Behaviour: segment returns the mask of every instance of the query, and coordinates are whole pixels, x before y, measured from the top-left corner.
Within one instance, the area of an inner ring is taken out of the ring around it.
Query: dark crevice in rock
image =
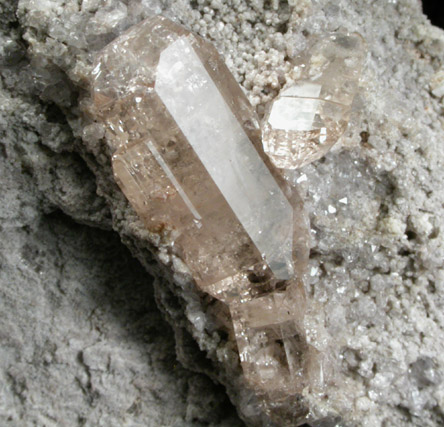
[[[44,216],[44,223],[56,234],[65,234],[68,229],[70,235],[82,237],[88,235],[93,245],[89,251],[96,253],[99,262],[104,262],[104,268],[110,268],[114,275],[112,281],[99,284],[97,289],[85,289],[96,302],[98,308],[109,311],[114,318],[118,329],[124,329],[126,337],[141,346],[146,346],[147,358],[150,359],[151,348],[162,336],[162,341],[166,341],[165,354],[159,362],[158,368],[167,371],[174,370],[180,372],[183,368],[179,368],[175,356],[175,346],[180,361],[194,372],[211,372],[213,368],[210,361],[198,347],[193,338],[183,328],[175,328],[176,341],[170,326],[163,319],[154,301],[153,279],[132,255],[127,247],[122,244],[117,233],[89,227],[76,222],[60,210],[56,210]],[[229,401],[222,386],[214,384],[205,376],[198,376],[201,387],[208,388],[209,396],[213,395],[218,396],[217,401],[210,400],[215,419],[236,418],[234,407]],[[100,396],[91,383],[91,368],[85,360],[84,352],[79,352],[77,360],[84,369],[89,379],[86,383],[79,383],[90,405],[95,406]],[[192,423],[202,422],[198,415],[190,415]],[[34,249],[30,248],[30,258],[34,259],[37,254]],[[198,388],[189,392],[195,394],[200,392]],[[240,426],[238,419],[234,425]],[[199,400],[198,395],[191,398]],[[147,364],[153,363],[147,360]]]
[[[46,106],[45,110],[45,114],[46,118],[49,123],[57,123],[63,125],[67,125],[68,123],[65,115],[57,105],[53,103],[48,103]]]
[[[442,28],[444,28],[444,15],[442,11],[442,2],[435,0],[422,0],[423,11],[427,16],[430,20],[432,24]]]

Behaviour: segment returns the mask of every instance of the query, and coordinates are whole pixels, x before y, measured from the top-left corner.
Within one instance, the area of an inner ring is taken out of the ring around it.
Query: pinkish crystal
[[[298,66],[300,76],[295,84],[283,90],[269,107],[263,121],[263,141],[264,149],[274,164],[280,168],[295,169],[318,159],[327,153],[343,134],[347,127],[353,99],[356,93],[366,52],[365,43],[360,34],[336,33],[318,40],[300,59]]]
[[[246,293],[256,294],[264,286],[271,291],[280,282],[300,276],[307,259],[307,223],[302,204],[296,192],[288,187],[270,164],[260,145],[258,121],[255,113],[239,86],[212,45],[178,25],[162,17],[155,17],[139,24],[113,42],[100,54],[94,72],[94,101],[97,113],[109,126],[108,140],[114,146],[113,167],[118,183],[136,211],[151,231],[169,232],[174,241],[174,250],[185,262],[199,287],[219,299],[230,300]]]
[[[304,292],[300,282],[308,257],[308,222],[298,193],[286,184],[263,151],[257,117],[252,107],[213,46],[182,27],[162,17],[153,17],[133,27],[105,48],[98,57],[93,73],[93,98],[95,118],[107,124],[107,140],[114,151],[112,162],[116,181],[149,231],[168,237],[170,251],[184,261],[200,289],[229,304],[245,376],[257,390],[290,395],[302,387],[307,346],[302,323],[305,304]]]

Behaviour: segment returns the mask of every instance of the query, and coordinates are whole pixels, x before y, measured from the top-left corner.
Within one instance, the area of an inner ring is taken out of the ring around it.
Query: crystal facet
[[[260,145],[258,121],[253,109],[216,51],[210,44],[176,24],[162,17],[155,17],[135,26],[111,44],[101,53],[94,71],[94,101],[97,112],[109,126],[108,138],[114,146],[113,167],[117,181],[135,209],[150,230],[168,232],[174,237],[174,250],[185,261],[198,285],[205,291],[220,299],[235,298],[244,292],[253,293],[250,277],[260,277],[271,289],[279,282],[301,274],[307,255],[307,226],[302,204],[297,194],[289,188],[272,168]]]
[[[337,33],[320,40],[312,46],[310,50],[303,55],[297,65],[300,76],[296,84],[283,90],[269,107],[263,121],[263,140],[264,150],[278,168],[294,169],[303,166],[325,155],[346,130],[352,102],[357,90],[366,50],[364,41],[358,33],[349,34]]]
[[[287,394],[292,394],[303,388],[307,365],[307,346],[304,332],[301,327],[303,323],[305,302],[304,292],[302,286],[294,285],[282,291],[275,291],[243,303],[233,304],[230,307],[241,359],[246,377],[259,388],[265,389],[271,394],[275,393],[282,394],[283,389]]]
[[[96,118],[107,124],[107,139],[114,150],[112,161],[116,180],[133,207],[150,231],[168,237],[165,241],[172,242],[167,249],[186,263],[197,285],[204,291],[229,304],[242,363],[247,379],[257,387],[268,392],[277,391],[284,395],[295,392],[294,379],[305,370],[300,355],[306,347],[302,324],[305,301],[300,281],[308,258],[308,222],[298,193],[286,184],[263,151],[257,116],[237,83],[212,45],[164,17],[153,17],[133,27],[105,48],[99,55],[93,73],[93,99]]]

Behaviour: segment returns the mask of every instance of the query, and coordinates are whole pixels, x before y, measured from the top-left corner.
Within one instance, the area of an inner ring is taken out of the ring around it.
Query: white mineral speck
[[[357,409],[363,411],[367,411],[371,408],[372,404],[372,401],[366,397],[365,396],[361,396],[363,397],[358,398],[356,402]]]
[[[306,174],[302,174],[299,178],[298,177],[296,181],[298,184],[306,181],[307,181],[307,177]]]
[[[331,214],[333,214],[337,212],[337,210],[334,206],[330,205],[328,207],[328,212]]]

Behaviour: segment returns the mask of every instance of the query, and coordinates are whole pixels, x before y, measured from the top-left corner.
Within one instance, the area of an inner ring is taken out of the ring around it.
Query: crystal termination
[[[267,396],[268,402],[278,402],[299,394],[307,384],[310,350],[305,338],[303,323],[305,299],[301,278],[308,259],[308,220],[297,192],[288,186],[270,162],[262,147],[257,115],[213,46],[184,28],[163,17],[153,17],[133,27],[106,47],[98,56],[92,77],[94,118],[107,124],[107,140],[114,151],[112,162],[116,180],[132,206],[151,232],[169,236],[173,242],[167,249],[185,262],[198,287],[229,305],[244,375],[259,395]]]
[[[297,67],[301,77],[294,85],[283,90],[277,98],[270,105],[263,121],[263,141],[264,149],[274,164],[279,168],[296,169],[314,161],[326,154],[346,130],[353,100],[357,90],[366,52],[365,43],[362,37],[356,33],[351,34],[338,32],[323,38],[316,42],[299,60]]]

